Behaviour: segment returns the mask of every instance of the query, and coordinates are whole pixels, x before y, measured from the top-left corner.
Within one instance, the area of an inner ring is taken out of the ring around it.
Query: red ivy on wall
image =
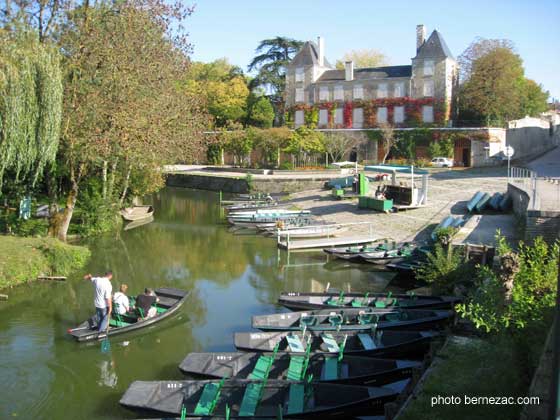
[[[353,103],[351,102],[347,102],[344,104],[343,115],[344,127],[347,128],[352,128],[353,124],[353,114],[352,116],[353,110]]]

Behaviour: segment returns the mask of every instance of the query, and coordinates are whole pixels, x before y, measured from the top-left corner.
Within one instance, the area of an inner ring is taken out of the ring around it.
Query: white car
[[[431,166],[436,167],[446,168],[450,168],[453,167],[453,163],[454,163],[452,159],[444,157],[434,157],[431,162]]]

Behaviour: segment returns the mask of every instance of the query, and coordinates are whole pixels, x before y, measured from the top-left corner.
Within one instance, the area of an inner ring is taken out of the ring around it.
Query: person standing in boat
[[[112,279],[112,271],[107,271],[104,277],[94,277],[90,274],[85,275],[83,279],[91,281],[94,287],[94,304],[96,308],[96,314],[98,325],[98,331],[103,331],[107,330],[112,310],[112,285],[110,280]]]
[[[151,306],[159,300],[151,288],[145,288],[145,292],[137,296],[136,301],[136,307],[139,311],[140,315],[139,321],[145,318],[151,318],[157,314],[157,307]]]

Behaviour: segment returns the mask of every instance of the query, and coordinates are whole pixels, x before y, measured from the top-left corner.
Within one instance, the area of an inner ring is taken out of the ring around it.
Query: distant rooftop
[[[298,66],[319,65],[318,45],[311,41],[307,41],[296,55],[292,61],[291,61],[290,65]],[[324,60],[324,67],[332,67],[325,57]]]
[[[386,66],[382,67],[360,68],[354,69],[354,80],[364,80],[386,78],[410,77],[412,73],[412,65],[402,65],[400,66]],[[345,70],[326,70],[317,81],[319,82],[345,80]]]
[[[422,45],[418,50],[415,58],[437,58],[442,57],[455,59],[452,54],[444,40],[442,35],[435,29],[430,36]]]

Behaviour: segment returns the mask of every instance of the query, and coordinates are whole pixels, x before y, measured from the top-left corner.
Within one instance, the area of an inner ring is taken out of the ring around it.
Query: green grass
[[[417,397],[407,408],[399,420],[460,420],[483,419],[503,420],[518,419],[522,405],[464,405],[465,395],[469,397],[527,396],[526,382],[522,379],[524,371],[515,358],[513,352],[514,341],[507,337],[484,339],[452,338],[438,354],[439,360],[423,385]],[[461,397],[461,404],[437,404],[432,407],[432,398],[445,397]]]
[[[72,246],[51,238],[41,238],[6,236],[0,236],[0,289],[17,285],[35,279],[40,275],[53,275],[66,276],[86,263],[90,255],[89,249],[79,246]]]

